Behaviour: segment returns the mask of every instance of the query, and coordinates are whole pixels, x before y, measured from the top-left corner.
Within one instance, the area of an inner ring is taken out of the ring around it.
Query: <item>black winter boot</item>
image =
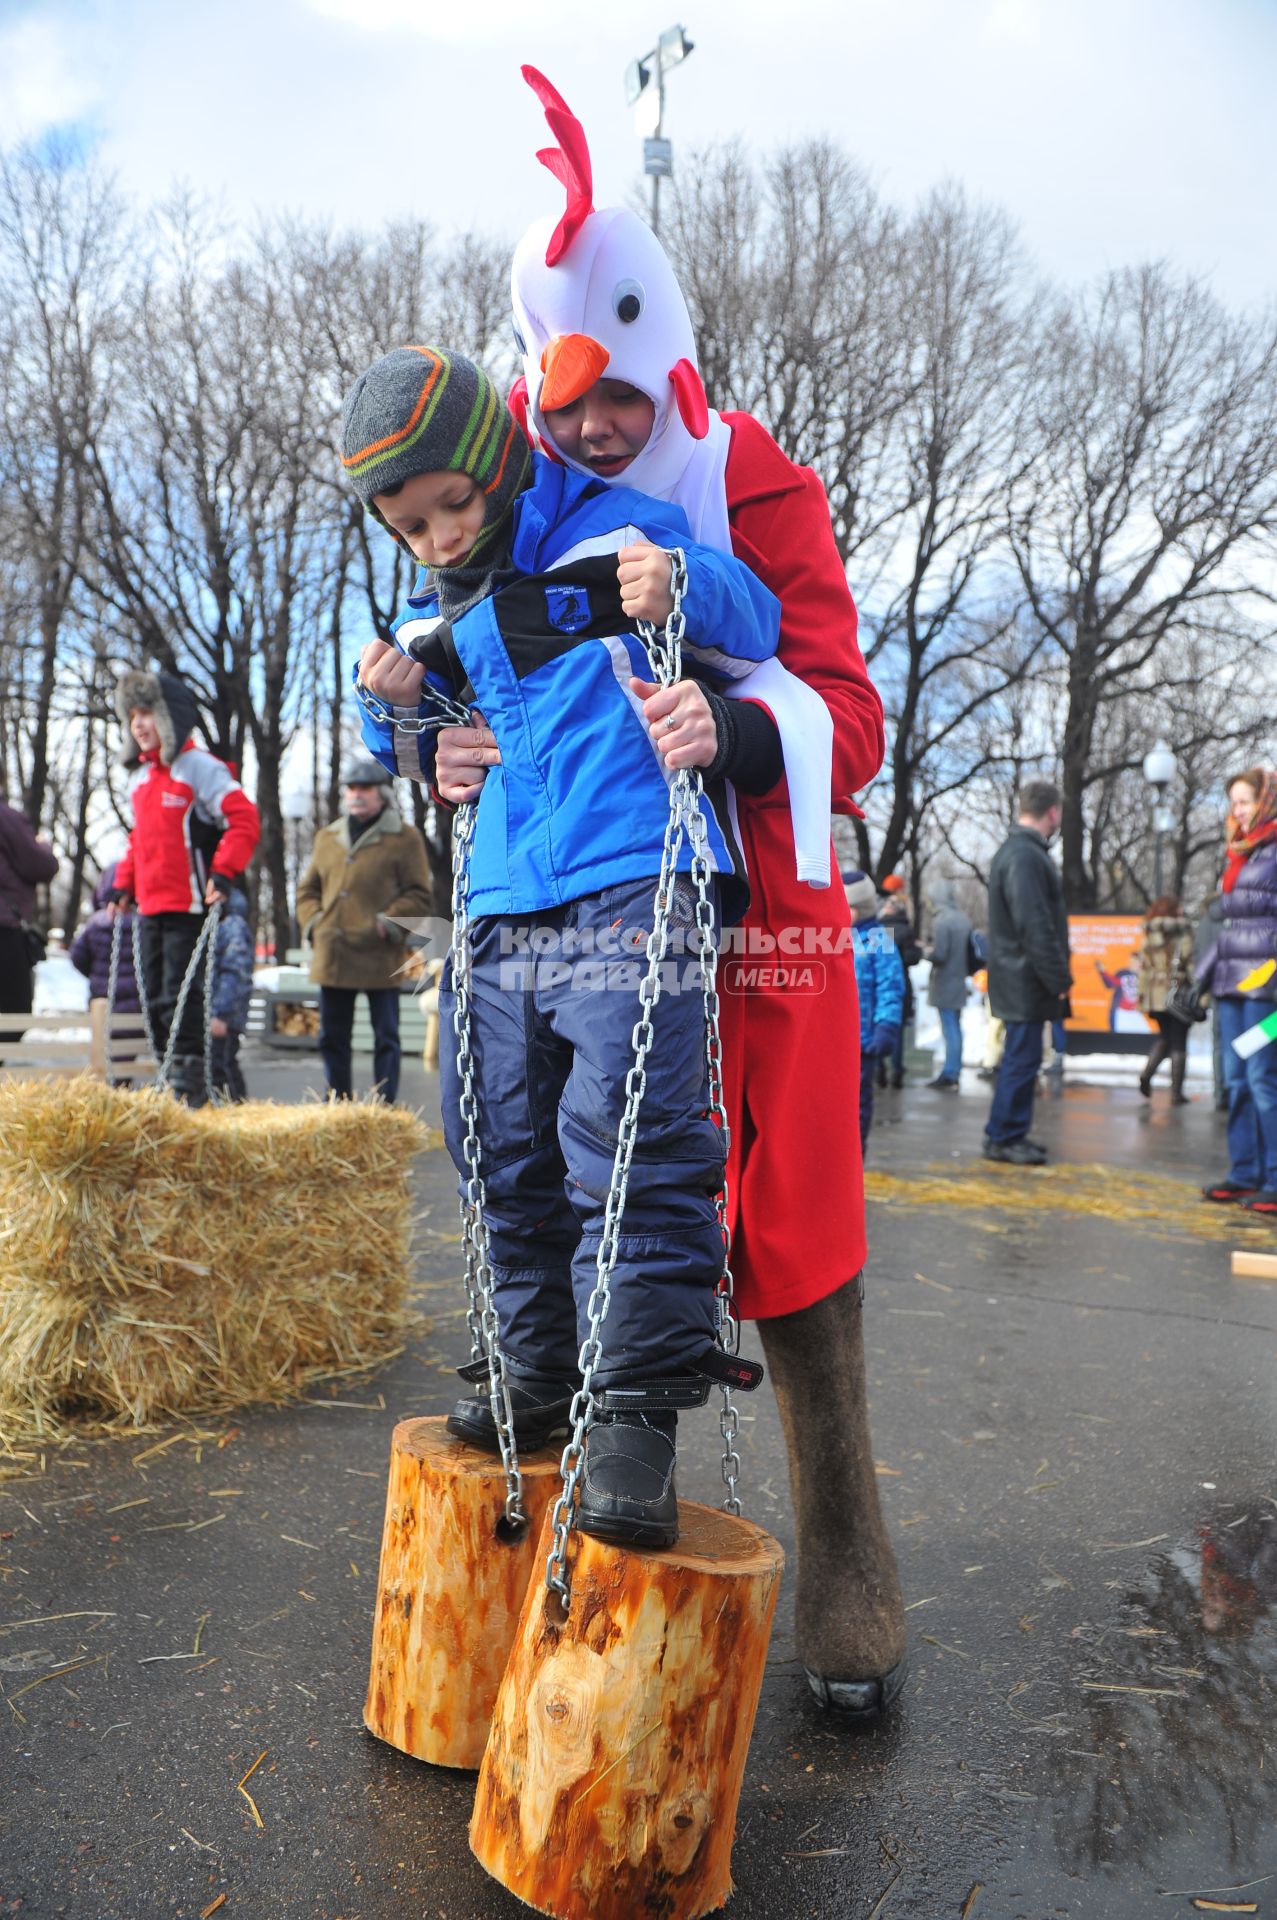
[[[1189,1104],[1188,1097],[1184,1091],[1187,1061],[1186,1048],[1171,1052],[1171,1105]]]
[[[798,1651],[814,1693],[822,1704],[855,1718],[870,1719],[884,1710],[898,1694],[906,1675],[906,1627],[896,1562],[879,1504],[867,1409],[861,1280],[859,1276],[811,1307],[757,1323],[785,1434],[797,1530],[798,1553],[796,1619]]]
[[[1151,1082],[1158,1068],[1171,1051],[1165,1036],[1159,1032],[1151,1044],[1144,1068],[1139,1079],[1140,1092],[1146,1098],[1151,1098]]]
[[[566,1437],[571,1430],[570,1411],[575,1391],[573,1382],[525,1368],[507,1359],[506,1374],[516,1446],[521,1450],[534,1450]],[[500,1454],[500,1441],[488,1394],[487,1371],[475,1382],[477,1393],[456,1403],[446,1422],[448,1432],[487,1453]],[[470,1378],[470,1369],[465,1369],[462,1378]]]
[[[580,1529],[591,1536],[623,1546],[664,1550],[674,1545],[678,1536],[678,1508],[674,1482],[676,1413],[635,1411],[601,1415],[588,1434],[577,1518]]]

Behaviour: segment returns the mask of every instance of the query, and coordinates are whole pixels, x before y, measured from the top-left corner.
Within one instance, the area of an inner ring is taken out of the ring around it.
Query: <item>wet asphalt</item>
[[[1159,1920],[1219,1909],[1277,1917],[1277,1767],[1274,1763],[1277,1286],[1229,1279],[1227,1244],[1063,1214],[960,1211],[874,1203],[866,1323],[875,1447],[910,1610],[912,1672],[899,1706],[877,1731],[848,1732],[816,1708],[793,1653],[791,1585],[783,1590],[740,1810],[730,1920],[1049,1920]],[[73,1445],[0,1475],[0,1915],[130,1920],[209,1914],[258,1920],[498,1920],[525,1911],[472,1861],[465,1839],[474,1777],[425,1767],[369,1737],[361,1722],[390,1429],[400,1417],[447,1411],[466,1346],[457,1277],[452,1169],[440,1152],[417,1162],[416,1300],[423,1317],[403,1353],[370,1377],[313,1390],[307,1403],[138,1438]],[[1187,1109],[1142,1103],[1134,1087],[1073,1082],[1040,1105],[1036,1129],[1063,1159],[1160,1169],[1192,1182],[1224,1169],[1223,1126],[1203,1086]],[[976,1163],[987,1093],[973,1077],[957,1098],[915,1086],[881,1099],[869,1164],[887,1172]],[[767,1388],[743,1408],[747,1510],[793,1550],[780,1431]],[[717,1424],[710,1409],[682,1423],[680,1489],[687,1498],[717,1499]],[[291,1101],[320,1081],[313,1055],[251,1050],[246,1062],[253,1090]],[[435,1117],[435,1080],[411,1066],[403,1096]]]

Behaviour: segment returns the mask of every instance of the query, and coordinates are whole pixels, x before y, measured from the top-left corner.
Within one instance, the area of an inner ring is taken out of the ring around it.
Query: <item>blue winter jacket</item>
[[[255,946],[246,897],[237,889],[233,889],[224,905],[214,937],[212,1014],[226,1021],[231,1031],[242,1034],[246,1027],[253,980]]]
[[[682,508],[587,478],[534,454],[534,481],[515,503],[512,559],[515,578],[451,624],[442,621],[424,572],[393,632],[400,647],[426,662],[428,686],[481,712],[501,748],[501,763],[488,770],[478,805],[468,901],[473,915],[524,915],[657,873],[669,814],[669,779],[628,681],[631,674],[654,679],[644,646],[620,610],[614,553],[640,538],[686,552],[684,671],[719,687],[744,676],[777,650],[780,604],[739,560],[693,544]],[[707,795],[708,859],[721,881],[724,918],[738,918],[747,902],[747,885],[731,825],[726,785],[720,782]],[[364,711],[363,739],[386,768],[420,780],[432,777],[435,730],[408,734]],[[692,851],[684,844],[677,865],[688,870]],[[418,716],[438,717],[424,696]]]
[[[878,1030],[890,1027],[892,1040],[902,1024],[905,982],[903,963],[891,931],[879,924],[876,915],[857,920],[852,931],[854,960],[860,1015],[861,1049],[869,1049],[887,1039]]]

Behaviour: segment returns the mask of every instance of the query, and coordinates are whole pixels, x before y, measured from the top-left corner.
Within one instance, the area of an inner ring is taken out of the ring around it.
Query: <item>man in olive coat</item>
[[[304,942],[311,947],[310,977],[320,985],[320,1048],[329,1089],[340,1099],[352,1097],[352,1031],[356,996],[362,991],[367,996],[374,1035],[374,1070],[377,1093],[388,1103],[397,1099],[400,1068],[399,991],[394,979],[403,962],[407,935],[398,922],[425,916],[430,908],[430,878],[425,844],[416,827],[404,821],[391,801],[391,775],[373,758],[361,755],[343,770],[345,815],[317,833],[309,865],[298,890],[297,907]]]
[[[1061,878],[1047,848],[1062,819],[1060,789],[1047,780],[1030,780],[1021,790],[1019,820],[994,856],[989,871],[989,924],[988,987],[991,1012],[1006,1023],[1006,1038],[985,1133],[984,1157],[1020,1165],[1043,1165],[1046,1148],[1029,1137],[1034,1095],[1042,1060],[1044,1023],[1067,1017],[1071,982],[1068,929]]]

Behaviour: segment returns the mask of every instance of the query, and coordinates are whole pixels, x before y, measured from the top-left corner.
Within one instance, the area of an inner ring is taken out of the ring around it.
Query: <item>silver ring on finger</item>
[[[678,723],[675,715],[671,713],[665,718],[665,727],[667,731],[674,729]]]

